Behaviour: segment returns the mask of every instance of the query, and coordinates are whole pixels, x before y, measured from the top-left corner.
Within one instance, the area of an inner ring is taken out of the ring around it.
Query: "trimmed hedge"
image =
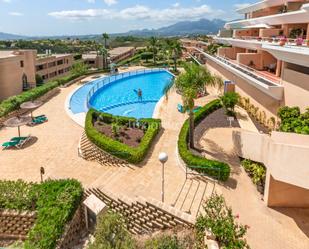
[[[182,160],[186,163],[188,167],[199,172],[220,180],[225,181],[229,178],[230,172],[230,168],[228,164],[214,160],[210,160],[200,156],[193,154],[190,150],[188,146],[189,130],[189,119],[184,124],[180,132],[178,140],[178,150]],[[206,117],[213,112],[223,107],[222,106],[219,100],[214,100],[203,107],[195,114],[194,118],[195,125],[197,125]]]
[[[134,118],[121,117],[99,112],[93,109],[90,109],[87,114],[85,124],[85,131],[88,138],[91,141],[100,148],[110,154],[116,157],[124,160],[130,163],[137,164],[143,161],[147,154],[156,136],[160,130],[161,126],[161,120],[153,119],[142,119],[138,120]],[[111,123],[116,122],[121,125],[125,125],[129,123],[138,123],[146,128],[146,131],[138,147],[131,147],[118,141],[112,139],[99,132],[93,125],[93,121],[99,117],[100,116],[103,122],[107,123]]]
[[[49,82],[15,96],[13,96],[5,100],[0,103],[0,118],[7,115],[9,113],[18,109],[22,103],[29,101],[34,100],[42,96],[51,90],[59,86],[67,83],[81,76],[82,75],[69,75],[62,78],[57,79],[54,81]]]
[[[16,181],[0,181],[0,209],[9,209],[23,211],[29,210],[37,212],[37,218],[33,227],[30,231],[24,245],[24,249],[52,249],[56,248],[57,242],[61,237],[65,229],[66,224],[71,220],[82,199],[83,189],[80,183],[76,180],[49,180],[40,184],[36,183],[27,183],[21,180]]]

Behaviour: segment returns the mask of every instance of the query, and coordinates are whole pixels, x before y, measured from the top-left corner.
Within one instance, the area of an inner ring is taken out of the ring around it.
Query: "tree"
[[[103,59],[103,67],[104,69],[108,68],[108,49],[107,51],[106,47],[101,47],[99,51],[100,55],[102,55]]]
[[[78,63],[73,64],[71,71],[72,74],[75,75],[80,75],[80,76],[85,74],[88,70],[87,66],[84,63],[80,62]]]
[[[209,71],[204,67],[197,65],[193,63],[188,63],[184,65],[185,72],[180,74],[177,79],[164,89],[167,95],[169,91],[173,86],[181,93],[184,107],[189,113],[190,126],[189,139],[190,148],[194,148],[194,112],[193,112],[195,105],[195,100],[197,97],[199,92],[203,91],[207,85],[212,84],[213,78]]]
[[[226,110],[226,114],[232,116],[236,115],[235,114],[234,109],[236,105],[239,101],[240,96],[239,95],[238,93],[234,92],[228,92],[221,96],[220,99],[222,103],[222,104]]]
[[[149,41],[152,53],[153,53],[153,61],[155,65],[156,63],[156,57],[158,50],[159,40],[155,37],[151,37]]]
[[[106,49],[107,47],[107,40],[110,38],[108,34],[107,33],[103,33],[102,35],[103,41],[104,39],[104,45]]]
[[[35,75],[36,85],[37,86],[41,86],[44,82],[44,81],[41,75],[37,74]]]
[[[182,51],[182,47],[179,41],[177,40],[172,40],[172,42],[170,46],[170,48],[172,56],[174,63],[174,71],[177,71],[177,61],[180,56]]]

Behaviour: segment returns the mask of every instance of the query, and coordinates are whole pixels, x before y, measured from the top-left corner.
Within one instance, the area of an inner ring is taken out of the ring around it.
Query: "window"
[[[24,61],[20,61],[20,67],[22,67],[23,69],[24,65]]]

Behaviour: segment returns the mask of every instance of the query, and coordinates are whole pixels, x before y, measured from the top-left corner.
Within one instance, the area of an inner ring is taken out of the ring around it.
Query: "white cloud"
[[[54,12],[49,13],[48,15],[56,18],[63,19],[79,20],[99,18],[104,19],[112,19],[135,20],[143,20],[161,22],[170,22],[188,20],[197,20],[201,18],[213,18],[222,16],[225,13],[221,10],[213,10],[210,6],[206,5],[202,5],[197,7],[187,7],[189,8],[182,7],[174,8],[174,7],[162,9],[153,9],[143,5],[135,5],[137,6],[126,8],[121,10],[109,9],[99,9],[77,10],[69,10]]]
[[[180,3],[178,2],[175,3],[171,5],[176,8],[180,6]]]
[[[1,0],[2,2],[7,3],[11,3],[13,1],[11,0]]]
[[[25,14],[18,12],[9,12],[8,14],[12,16],[22,16]]]
[[[95,3],[95,0],[87,0],[88,3]]]
[[[109,6],[116,4],[117,4],[117,0],[104,0],[105,4],[107,4]]]
[[[242,3],[240,4],[236,4],[234,5],[235,9],[239,9],[247,7],[252,4],[248,3]]]

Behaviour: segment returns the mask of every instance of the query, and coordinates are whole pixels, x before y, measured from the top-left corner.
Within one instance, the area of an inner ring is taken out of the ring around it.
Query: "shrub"
[[[41,75],[37,74],[35,76],[36,84],[37,86],[41,86],[44,82],[44,81]]]
[[[37,201],[36,200],[37,219],[34,226],[31,230],[25,243],[25,249],[52,249],[56,247],[57,240],[60,238],[64,231],[66,223],[71,220],[77,208],[81,201],[83,190],[81,184],[75,180],[51,180],[43,182],[42,184],[35,184],[33,190],[33,195]]]
[[[223,181],[225,181],[229,178],[230,172],[230,167],[225,163],[213,160],[210,160],[206,158],[193,154],[190,150],[188,146],[189,126],[189,119],[184,124],[180,132],[178,140],[178,151],[182,159],[187,165],[188,167],[193,169],[199,172]],[[222,107],[222,106],[219,100],[214,100],[203,107],[196,113],[194,119],[195,125],[199,124],[203,119],[216,110]]]
[[[207,201],[204,207],[205,214],[198,217],[196,224],[196,227],[198,239],[202,244],[206,229],[210,230],[215,236],[220,245],[220,248],[231,249],[241,249],[250,248],[246,241],[244,237],[247,231],[248,227],[237,223],[230,207],[227,207],[223,196],[215,194]]]
[[[71,71],[72,75],[82,75],[86,73],[87,73],[88,69],[86,65],[82,62],[78,62],[78,63],[73,64]]]
[[[234,116],[235,114],[234,109],[237,103],[239,102],[240,96],[238,93],[234,92],[227,92],[221,97],[220,98],[221,102],[224,107],[226,111],[226,114],[229,115]]]
[[[72,217],[81,201],[83,190],[81,184],[75,180],[52,180],[46,181],[40,184],[32,183],[27,183],[21,180],[17,181],[0,181],[0,209],[26,210],[37,211],[37,218],[33,228],[31,229],[25,242],[25,249],[54,249],[58,240],[64,231],[66,223],[71,220]]]
[[[302,113],[300,111],[299,107],[283,107],[279,109],[278,114],[281,120],[280,131],[287,132],[291,132],[301,134],[308,134],[309,136],[309,107],[306,112]]]
[[[85,124],[85,131],[88,138],[91,141],[100,148],[114,156],[127,161],[127,162],[135,164],[142,162],[146,156],[150,148],[153,141],[160,130],[161,126],[161,121],[154,119],[145,119],[137,120],[133,118],[122,117],[118,116],[114,116],[110,114],[101,113],[91,109],[87,114]],[[146,131],[138,147],[131,147],[118,141],[112,139],[99,132],[93,125],[93,121],[99,117],[103,121],[109,123],[114,123],[116,122],[120,125],[129,125],[130,122],[136,124],[146,127]]]
[[[88,249],[135,249],[135,243],[132,237],[128,231],[125,223],[123,219],[119,214],[113,213],[108,213],[99,216],[96,227],[95,235],[95,239],[94,243],[90,245]]]
[[[259,163],[251,161],[252,160],[244,159],[246,160],[242,160],[241,164],[252,179],[253,183],[257,185],[257,184],[261,184],[264,185],[265,183],[266,174],[266,170],[265,166]]]
[[[176,236],[164,235],[157,238],[151,239],[147,241],[146,242],[144,247],[142,248],[149,249],[184,249],[188,248],[185,242],[186,241],[182,241]]]

